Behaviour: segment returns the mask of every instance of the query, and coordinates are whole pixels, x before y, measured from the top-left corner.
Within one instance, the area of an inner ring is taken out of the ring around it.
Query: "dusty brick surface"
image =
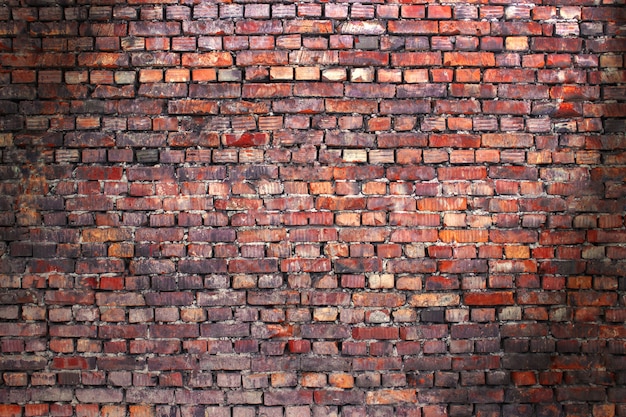
[[[626,126],[625,13],[619,2],[388,1],[168,0],[3,0],[0,11],[0,416],[243,417],[626,416]]]

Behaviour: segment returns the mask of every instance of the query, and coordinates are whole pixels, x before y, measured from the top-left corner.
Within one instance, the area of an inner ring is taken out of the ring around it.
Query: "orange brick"
[[[155,415],[154,410],[152,406],[144,405],[132,405],[130,406],[129,407],[129,412],[131,417],[154,417]]]
[[[101,409],[101,413],[103,417],[125,417],[126,415],[126,406],[114,405],[104,405]]]
[[[507,245],[505,248],[505,256],[508,258],[530,258],[530,249],[528,246],[510,245],[512,246]]]
[[[346,389],[350,389],[354,387],[354,378],[351,374],[347,373],[334,373],[329,375],[328,379],[330,385],[337,388]]]
[[[326,374],[320,373],[306,373],[301,376],[300,383],[303,387],[316,388],[321,388],[326,386],[327,380]]]
[[[139,75],[139,81],[142,83],[148,83],[161,82],[163,79],[163,71],[159,69],[141,69]]]
[[[210,68],[205,69],[192,69],[192,80],[196,82],[200,82],[217,81],[217,73],[216,69]]]
[[[169,69],[165,71],[165,82],[188,82],[191,78],[189,69]]]

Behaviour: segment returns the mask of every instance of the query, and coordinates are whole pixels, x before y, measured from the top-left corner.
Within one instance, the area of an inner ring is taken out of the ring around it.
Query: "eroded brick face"
[[[381,1],[33,0],[3,0],[0,13],[0,416],[255,417],[626,416],[626,181],[624,10],[617,2],[566,1],[541,3]]]

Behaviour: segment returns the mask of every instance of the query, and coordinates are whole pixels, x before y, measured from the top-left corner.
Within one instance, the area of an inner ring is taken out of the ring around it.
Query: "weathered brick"
[[[444,65],[449,66],[468,66],[491,67],[495,66],[495,58],[493,53],[485,52],[445,52],[443,59]]]
[[[184,273],[190,273],[194,274],[197,273],[201,274],[214,273],[221,273],[226,272],[227,268],[227,264],[225,260],[217,259],[207,259],[203,260],[191,259],[184,259],[179,262],[178,266],[180,271]]]
[[[511,167],[496,167],[492,168],[489,172],[489,177],[492,178],[516,179],[523,180],[534,180],[538,178],[538,172],[536,168],[518,167],[509,166]]]
[[[397,87],[397,97],[401,99],[406,98],[438,97],[446,97],[446,89],[444,84],[410,84],[408,85],[402,85]]]
[[[487,177],[487,172],[485,168],[481,167],[456,167],[454,168],[439,168],[438,173],[438,177],[443,180],[474,180],[483,179]]]
[[[269,394],[268,394],[264,400],[264,404],[268,406],[281,405],[288,405],[311,404],[313,401],[313,392],[306,390],[279,390]]]
[[[379,416],[558,415],[620,415],[624,331],[620,272],[624,269],[623,162],[623,46],[617,28],[625,13],[615,5],[402,4],[320,3],[276,4],[245,2],[219,4],[172,0],[132,0],[125,5],[103,0],[85,8],[73,1],[30,0],[0,8],[0,125],[0,260],[3,399],[0,415],[267,416],[375,415]],[[604,363],[592,355],[606,351]]]
[[[513,305],[514,301],[512,292],[488,292],[484,293],[467,293],[464,298],[464,302],[469,305]]]
[[[411,389],[406,389],[402,390],[389,390],[371,391],[367,393],[365,398],[366,404],[378,405],[383,404],[413,403],[417,401],[416,391]]]
[[[381,35],[385,33],[385,26],[378,21],[349,21],[341,24],[339,28],[340,33],[355,35]]]
[[[427,294],[417,294],[410,297],[409,302],[410,305],[418,307],[435,306],[447,306],[458,305],[460,302],[460,298],[457,294],[435,293],[429,293]]]
[[[220,83],[211,85],[201,84],[190,84],[188,97],[195,99],[215,99],[236,98],[241,96],[241,86],[233,83]]]
[[[433,21],[423,21],[401,20],[393,20],[388,22],[388,32],[394,34],[408,34],[412,35],[425,34],[434,34],[438,33],[438,27],[437,22]]]

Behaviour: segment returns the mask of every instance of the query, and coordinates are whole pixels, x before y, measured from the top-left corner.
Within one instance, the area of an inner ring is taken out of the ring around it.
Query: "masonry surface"
[[[626,417],[626,173],[624,35],[624,5],[584,0],[522,2],[490,1],[386,1],[2,0],[0,8],[0,416],[217,417],[499,417]]]

